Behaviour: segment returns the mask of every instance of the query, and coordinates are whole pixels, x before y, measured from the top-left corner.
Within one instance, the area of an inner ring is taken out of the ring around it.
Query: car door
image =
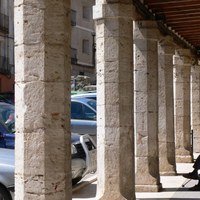
[[[0,147],[12,149],[14,149],[15,136],[14,133],[10,133],[2,123],[0,123]]]
[[[86,105],[80,102],[71,102],[71,130],[73,133],[77,133],[82,135],[87,134],[91,135],[92,136],[96,136],[96,113],[90,108]]]
[[[13,149],[14,149],[15,135],[12,133],[5,133],[4,136],[6,147],[6,148]]]

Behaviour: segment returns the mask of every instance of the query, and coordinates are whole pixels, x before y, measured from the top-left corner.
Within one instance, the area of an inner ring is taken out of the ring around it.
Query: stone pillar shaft
[[[25,0],[21,1],[15,1],[15,72],[15,95],[16,120],[15,167],[15,199],[20,200],[66,200],[71,199],[71,159],[70,118],[69,116],[70,92],[70,20],[69,16],[70,12],[70,1],[56,0],[42,0],[38,1],[30,0]]]
[[[198,65],[194,65],[192,66],[191,75],[191,128],[193,131],[194,142],[194,146],[193,148],[194,152],[200,152],[200,115],[200,66]]]
[[[158,30],[156,22],[152,21],[135,21],[134,38],[134,92],[135,106],[134,110],[135,124],[136,150],[136,191],[157,191],[161,188],[159,172],[159,162],[158,155],[159,157],[158,146],[158,61],[157,46]]]
[[[126,1],[126,3],[112,3],[102,4],[102,1],[97,0],[94,9],[94,18],[96,22],[97,62],[97,150],[97,166],[98,176],[97,199],[110,200],[121,200],[125,199],[130,200],[135,200],[134,183],[134,146],[133,135],[133,72],[133,47],[131,43],[133,40],[133,29],[132,25],[133,17],[133,8],[132,1]]]
[[[174,112],[173,89],[173,56],[175,52],[175,49],[172,38],[168,37],[162,37],[159,43],[158,47],[158,51],[159,83],[159,102],[158,100],[159,106],[159,158],[160,170],[160,174],[165,175],[172,175],[176,174],[175,148],[174,122]]]
[[[191,61],[191,55],[190,50],[186,49],[178,49],[175,51],[174,62],[174,88],[175,110],[175,123],[176,145],[176,161],[179,162],[191,162],[192,160],[191,151],[190,130],[190,83]]]

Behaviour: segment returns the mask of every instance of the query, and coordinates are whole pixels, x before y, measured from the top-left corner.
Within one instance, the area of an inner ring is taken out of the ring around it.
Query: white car
[[[81,136],[77,134],[72,134],[71,141],[72,164],[72,185],[74,185],[80,181],[86,174],[92,173],[96,171],[96,145],[92,138],[88,135]],[[0,200],[13,200],[14,188],[14,149],[12,149],[0,148]]]

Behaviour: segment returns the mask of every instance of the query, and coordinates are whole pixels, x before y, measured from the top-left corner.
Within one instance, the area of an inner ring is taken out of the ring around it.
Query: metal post
[[[192,129],[190,134],[191,140],[191,152],[192,158],[192,162],[194,162],[194,154],[193,156],[194,151],[193,146],[194,148],[194,142],[193,133],[193,129]]]

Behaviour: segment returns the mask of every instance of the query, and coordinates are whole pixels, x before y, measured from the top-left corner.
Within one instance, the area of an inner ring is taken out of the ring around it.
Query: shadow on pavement
[[[77,187],[75,191],[73,191],[73,199],[76,198],[87,199],[94,198],[96,195],[96,187],[97,187],[96,183],[91,184],[90,182],[84,181],[79,185],[77,185]]]
[[[175,191],[180,192],[182,191],[183,192],[189,191],[189,188],[181,187],[183,188],[163,188],[161,192],[177,192]]]
[[[183,199],[188,200],[196,200],[200,198],[190,198],[186,197],[188,198],[137,198],[137,200],[185,200]]]

